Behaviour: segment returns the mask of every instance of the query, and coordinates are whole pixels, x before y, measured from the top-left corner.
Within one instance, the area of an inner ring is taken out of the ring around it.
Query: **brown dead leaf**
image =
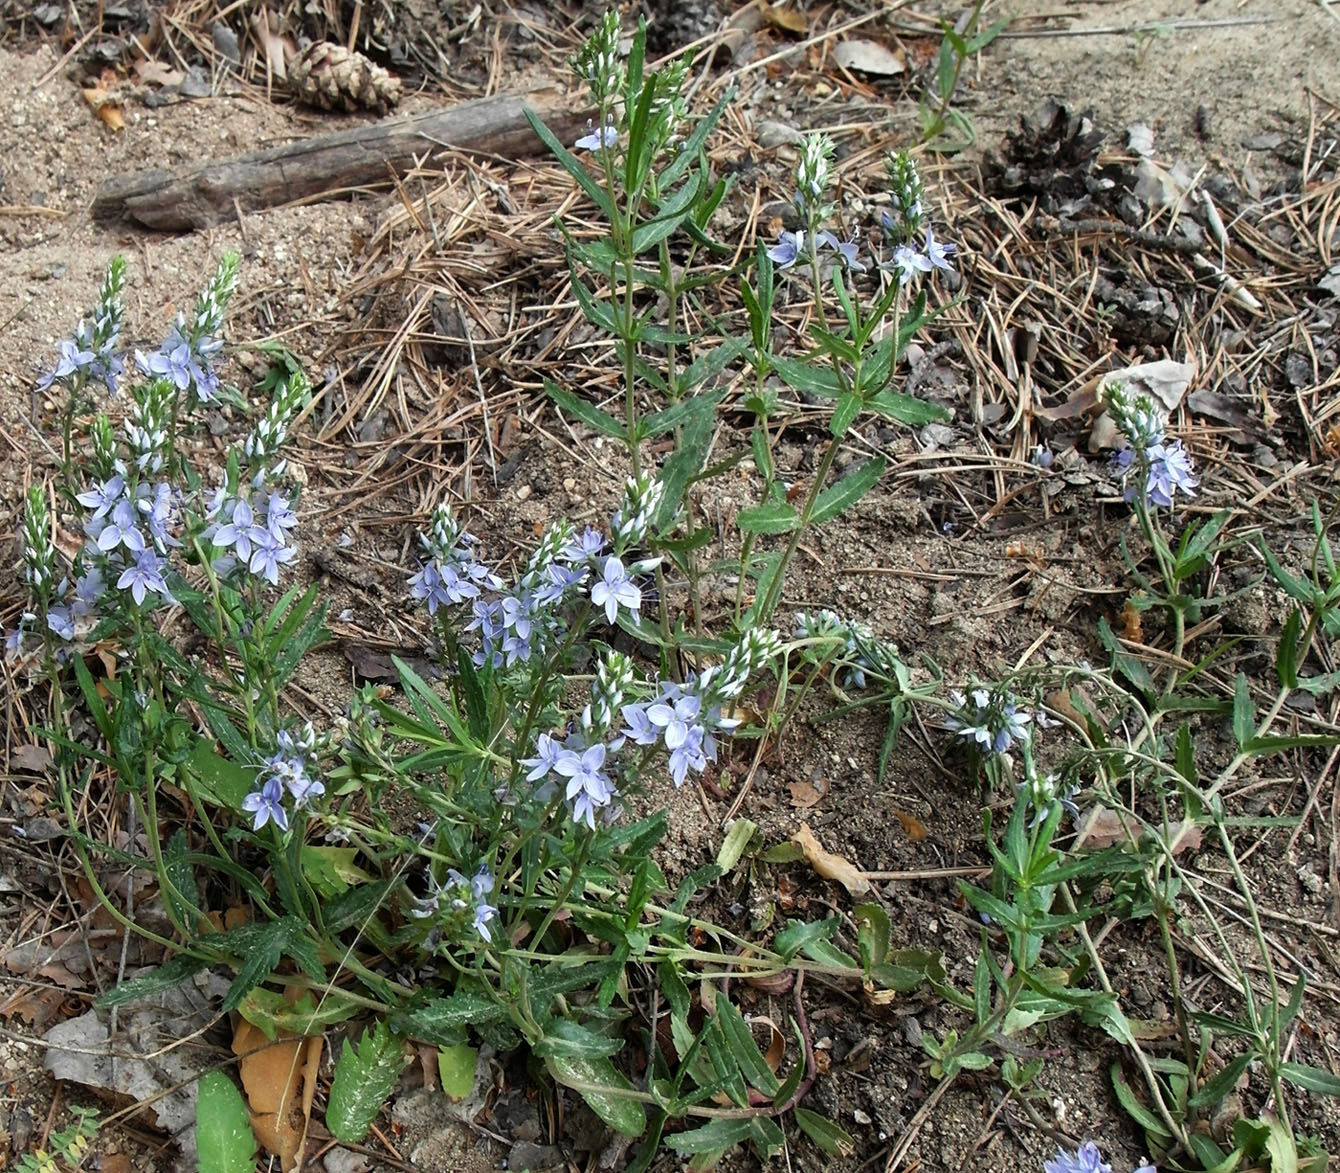
[[[894,813],[909,840],[914,843],[920,843],[928,837],[928,830],[924,824],[914,816],[901,810],[895,809]]]
[[[86,88],[81,91],[85,99],[98,117],[111,130],[115,132],[123,130],[125,124],[123,111],[119,103],[113,99],[110,93],[101,86]]]
[[[280,1158],[285,1173],[300,1168],[314,1094],[322,1047],[321,1036],[303,1038],[281,1030],[273,1044],[257,1027],[240,1018],[232,1045],[234,1053],[239,1057],[239,1072],[251,1111],[251,1122],[257,1139],[272,1153]]]
[[[1128,832],[1128,825],[1131,832],[1138,831],[1135,823],[1124,823],[1119,813],[1111,810],[1100,804],[1095,804],[1082,820],[1076,838],[1075,847],[1099,850],[1119,844],[1132,843],[1132,836]],[[1182,821],[1169,827],[1169,840],[1174,854],[1180,854],[1188,850],[1198,850],[1202,842],[1202,831],[1194,822]]]
[[[43,1030],[63,1005],[65,995],[61,990],[45,987],[23,987],[13,993],[0,1006],[0,1017],[10,1019],[17,1016],[35,1028]]]
[[[790,794],[792,805],[799,809],[808,809],[817,805],[826,795],[828,791],[828,783],[823,783],[821,789],[813,783],[806,781],[799,781],[788,784],[787,788]]]
[[[779,0],[775,3],[769,3],[765,0],[760,0],[759,8],[765,22],[773,27],[792,34],[803,35],[808,32],[808,21],[804,14],[789,0]]]
[[[251,19],[252,32],[264,56],[268,75],[281,80],[287,78],[287,65],[290,58],[296,56],[298,50],[295,42],[281,33],[281,19],[275,12],[269,10],[255,13]]]
[[[100,1157],[98,1167],[100,1173],[133,1173],[129,1157],[124,1154],[107,1154]]]
[[[184,79],[186,74],[157,59],[147,59],[137,62],[134,71],[137,82],[141,85],[155,85],[165,87],[178,86]]]
[[[866,38],[840,41],[834,49],[834,59],[842,68],[872,75],[889,76],[904,73],[907,64],[902,56],[893,52],[878,42]]]
[[[820,875],[842,884],[854,898],[867,894],[871,887],[863,872],[843,857],[831,853],[823,848],[808,825],[802,824],[791,840],[800,848],[810,866]]]
[[[43,747],[31,743],[18,746],[11,752],[10,759],[11,767],[15,770],[37,774],[44,774],[51,763],[51,756],[48,750]]]

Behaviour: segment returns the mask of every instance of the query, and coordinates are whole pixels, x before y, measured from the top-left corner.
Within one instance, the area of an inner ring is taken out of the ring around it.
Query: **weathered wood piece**
[[[99,219],[123,216],[149,229],[184,231],[214,225],[236,216],[238,208],[250,211],[389,179],[387,166],[405,168],[427,152],[446,148],[517,159],[542,153],[545,149],[525,119],[525,102],[515,97],[499,96],[415,115],[404,116],[174,171],[156,170],[111,178],[100,185],[90,211]],[[562,112],[543,116],[562,141],[571,141],[585,125],[585,115]]]

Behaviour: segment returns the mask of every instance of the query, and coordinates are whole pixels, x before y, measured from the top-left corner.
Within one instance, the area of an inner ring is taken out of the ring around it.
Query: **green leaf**
[[[1340,1078],[1322,1069],[1313,1066],[1284,1061],[1280,1066],[1279,1073],[1287,1081],[1310,1092],[1340,1098]]]
[[[599,186],[583,164],[557,138],[547,126],[534,112],[527,108],[524,113],[533,130],[562,167],[576,182],[601,211],[607,220],[614,219],[614,209],[609,194]]]
[[[1236,1056],[1200,1087],[1196,1094],[1188,1100],[1188,1107],[1197,1111],[1216,1107],[1232,1090],[1247,1067],[1257,1056],[1253,1051],[1248,1050]]]
[[[1173,1138],[1166,1125],[1149,1109],[1139,1100],[1121,1070],[1119,1064],[1114,1063],[1110,1070],[1111,1077],[1115,1093],[1119,1102],[1128,1115],[1150,1135],[1166,1143],[1170,1143]]]
[[[1271,1173],[1298,1173],[1298,1154],[1296,1142],[1288,1125],[1276,1117],[1270,1117],[1267,1122],[1268,1134],[1265,1147],[1270,1159]]]
[[[206,967],[207,963],[204,959],[182,953],[171,959],[153,971],[125,980],[115,987],[100,994],[94,999],[94,1005],[99,1008],[110,1008],[153,996],[178,987]]]
[[[722,395],[715,393],[694,397],[667,411],[683,409],[677,424],[681,429],[675,450],[664,463],[660,476],[663,487],[663,495],[654,520],[655,530],[669,530],[680,508],[687,486],[702,468],[711,445],[716,425],[716,407]]]
[[[919,427],[928,423],[948,421],[951,417],[947,409],[903,393],[884,390],[865,400],[865,408],[907,426]]]
[[[729,829],[717,856],[716,864],[723,876],[728,874],[734,869],[745,849],[759,829],[757,824],[746,818],[737,818],[731,822]]]
[[[838,515],[861,499],[881,479],[886,467],[886,461],[881,455],[866,462],[853,472],[835,484],[828,487],[818,494],[808,520],[810,524],[820,524]]]
[[[542,1058],[557,1057],[577,1059],[596,1059],[607,1058],[616,1054],[623,1048],[622,1040],[597,1033],[589,1028],[564,1018],[554,1018],[545,1023],[543,1036],[532,1045],[533,1052]]]
[[[546,379],[545,384],[545,391],[560,409],[584,422],[602,434],[613,438],[624,439],[626,435],[626,429],[623,423],[610,414]]]
[[[185,765],[197,781],[199,794],[207,801],[239,812],[243,800],[255,786],[257,770],[246,768],[219,755],[209,743],[202,739],[196,745]]]
[[[737,516],[737,524],[743,533],[782,534],[791,532],[799,522],[799,516],[794,508],[785,501],[771,504],[749,507],[741,510]]]
[[[783,1142],[781,1130],[774,1122],[761,1116],[742,1119],[717,1118],[698,1128],[665,1136],[665,1145],[683,1156],[724,1152],[738,1144],[749,1141],[766,1154],[780,1149]]]
[[[732,1058],[749,1084],[757,1090],[768,1096],[775,1096],[781,1085],[775,1074],[768,1066],[740,1012],[724,994],[717,994],[714,1004],[714,1014],[723,1038]]]
[[[855,1140],[833,1121],[809,1109],[797,1107],[794,1111],[797,1126],[829,1156],[840,1159],[850,1157],[855,1149]]]
[[[364,1008],[340,995],[339,990],[333,990],[318,1003],[312,992],[304,992],[296,1002],[291,1002],[286,994],[258,986],[244,997],[238,1007],[238,1013],[274,1042],[281,1030],[301,1036],[317,1034],[331,1026],[365,1012]]]
[[[1234,734],[1240,748],[1245,748],[1255,732],[1254,708],[1247,679],[1244,673],[1239,672],[1235,678],[1232,714],[1232,725]]]
[[[1097,632],[1101,644],[1111,655],[1114,668],[1138,689],[1147,694],[1156,695],[1158,691],[1152,678],[1142,662],[1137,658],[1124,650],[1105,618],[1099,618],[1097,626]]]
[[[188,836],[184,828],[178,828],[169,838],[164,847],[164,868],[168,883],[162,886],[164,900],[172,911],[174,922],[193,932],[196,927],[196,918],[200,916],[199,895],[191,859],[191,850]]]
[[[468,1027],[485,1025],[505,1021],[506,1011],[488,996],[468,990],[457,989],[451,996],[436,998],[401,1011],[392,1020],[396,1030],[413,1039],[440,1046],[454,1046],[465,1042]]]
[[[891,922],[887,913],[879,904],[867,902],[856,904],[851,913],[857,925],[858,950],[864,971],[869,976],[874,968],[885,963],[889,955],[891,939]]]
[[[458,1102],[465,1099],[474,1088],[478,1066],[478,1049],[467,1044],[438,1047],[438,1072],[442,1089],[449,1099]]]
[[[785,958],[789,960],[809,942],[831,939],[840,924],[839,917],[830,917],[822,921],[814,922],[791,921],[786,928],[778,933],[774,940],[774,949]]]
[[[257,1143],[251,1128],[249,1111],[236,1085],[222,1071],[211,1071],[200,1077],[196,1105],[196,1121],[197,1167],[200,1173],[254,1173]]]
[[[844,436],[861,411],[863,406],[860,396],[850,392],[844,392],[839,398],[829,425],[831,434],[839,438]]]
[[[327,1104],[325,1124],[335,1138],[346,1143],[357,1143],[366,1135],[381,1108],[395,1088],[407,1059],[404,1039],[392,1033],[385,1021],[381,1021],[365,1033],[356,1049],[346,1038],[343,1050],[337,1062]]]
[[[646,1128],[646,1116],[643,1104],[628,1094],[633,1091],[632,1085],[615,1067],[609,1058],[580,1058],[572,1056],[552,1055],[545,1057],[546,1066],[556,1082],[576,1090],[601,1120],[617,1132],[630,1137],[640,1137]]]
[[[268,922],[241,925],[225,932],[209,936],[204,943],[238,957],[238,972],[223,1001],[222,1010],[228,1012],[237,1009],[244,997],[271,975],[283,955],[291,957],[316,980],[325,980],[325,975],[314,945],[303,922],[294,916],[287,916]]]
[[[353,886],[371,881],[373,877],[354,862],[358,854],[357,848],[309,844],[302,849],[301,863],[304,874],[320,897],[329,898],[344,892]]]

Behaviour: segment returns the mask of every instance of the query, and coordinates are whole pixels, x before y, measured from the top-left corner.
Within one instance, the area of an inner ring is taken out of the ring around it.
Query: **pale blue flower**
[[[563,750],[563,745],[547,733],[540,733],[536,743],[536,756],[521,760],[520,765],[529,769],[525,780],[533,782],[545,777],[555,769]]]
[[[97,546],[103,553],[110,553],[120,546],[124,546],[128,552],[137,553],[145,550],[146,544],[136,525],[136,512],[128,498],[122,497],[114,506],[109,516],[97,535]]]
[[[673,748],[669,756],[669,766],[672,779],[677,787],[682,785],[690,768],[700,773],[705,769],[708,761],[707,747],[709,739],[704,728],[698,725],[687,728],[685,740]],[[715,748],[713,743],[713,757]]]
[[[174,602],[163,574],[163,569],[166,564],[152,549],[142,549],[137,553],[135,563],[123,571],[116,584],[118,589],[129,589],[136,603],[142,605],[149,592],[158,593],[165,601]]]
[[[239,561],[246,562],[251,559],[253,534],[257,529],[254,513],[249,502],[244,499],[238,499],[232,507],[229,521],[217,529],[213,535],[212,542],[215,547],[225,549],[232,546]]]
[[[628,576],[622,562],[617,556],[609,556],[604,561],[600,577],[591,587],[591,600],[596,606],[604,608],[608,623],[616,623],[619,607],[624,607],[638,619],[642,598],[642,591]]]
[[[632,704],[623,707],[621,711],[624,721],[623,736],[640,746],[649,746],[654,744],[660,739],[661,733],[660,729],[650,721],[647,710],[648,706],[641,704]]]
[[[608,122],[597,130],[589,119],[588,122],[588,133],[574,141],[574,149],[591,150],[607,149],[616,145],[619,139],[619,132],[613,122]]]
[[[613,784],[602,771],[606,756],[606,746],[599,743],[588,748],[580,754],[571,750],[563,750],[554,768],[557,773],[568,778],[565,796],[572,805],[572,817],[575,822],[585,822],[591,829],[595,830],[595,811],[610,804],[614,796]]]
[[[779,235],[778,244],[767,249],[767,255],[779,268],[786,269],[794,265],[804,253],[805,231],[801,230],[793,232],[783,230]]]
[[[832,232],[825,230],[819,233],[817,238],[820,243],[836,251],[848,267],[855,272],[865,272],[866,265],[858,260],[858,246],[855,236],[846,241],[839,240]]]
[[[1175,493],[1181,491],[1186,497],[1194,497],[1199,481],[1195,474],[1189,455],[1177,439],[1152,446],[1146,452],[1149,466],[1146,488],[1147,500],[1151,506],[1172,507]]]
[[[278,778],[270,776],[259,789],[247,795],[242,801],[242,809],[254,815],[253,830],[259,831],[268,822],[272,822],[282,832],[288,832],[288,816],[283,806],[284,789]]]
[[[77,495],[77,501],[94,511],[92,519],[100,519],[113,509],[124,493],[125,489],[125,480],[122,475],[116,474],[106,480],[96,484],[88,490]]]
[[[934,235],[932,228],[928,225],[926,229],[925,240],[924,256],[931,267],[952,272],[953,267],[948,258],[958,250],[954,244],[937,240]]]
[[[48,628],[63,640],[68,642],[73,639],[75,634],[73,617],[70,608],[64,605],[54,605],[49,608],[47,615]]]
[[[647,707],[646,717],[651,724],[663,730],[666,748],[673,751],[689,741],[691,729],[697,725],[701,707],[701,697],[689,694],[673,698],[667,697],[672,703],[661,702]]]
[[[929,273],[933,267],[931,260],[909,244],[902,244],[895,248],[888,266],[898,271],[901,283],[905,284],[915,280],[921,273]]]

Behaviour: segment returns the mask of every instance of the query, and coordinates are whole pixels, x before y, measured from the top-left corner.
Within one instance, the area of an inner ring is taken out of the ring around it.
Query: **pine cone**
[[[1064,208],[1072,213],[1110,185],[1109,177],[1093,175],[1098,154],[1104,136],[1091,121],[1091,111],[1076,116],[1064,106],[1049,100],[1041,108],[1036,118],[1020,117],[1020,131],[1006,135],[1006,157],[1003,161],[993,153],[989,154],[984,167],[985,175],[1002,194],[1038,198],[1042,210],[1053,213]]]
[[[401,98],[401,81],[362,55],[330,42],[313,42],[288,64],[288,79],[301,101],[321,109],[351,112],[361,109],[371,109],[383,114]]]

